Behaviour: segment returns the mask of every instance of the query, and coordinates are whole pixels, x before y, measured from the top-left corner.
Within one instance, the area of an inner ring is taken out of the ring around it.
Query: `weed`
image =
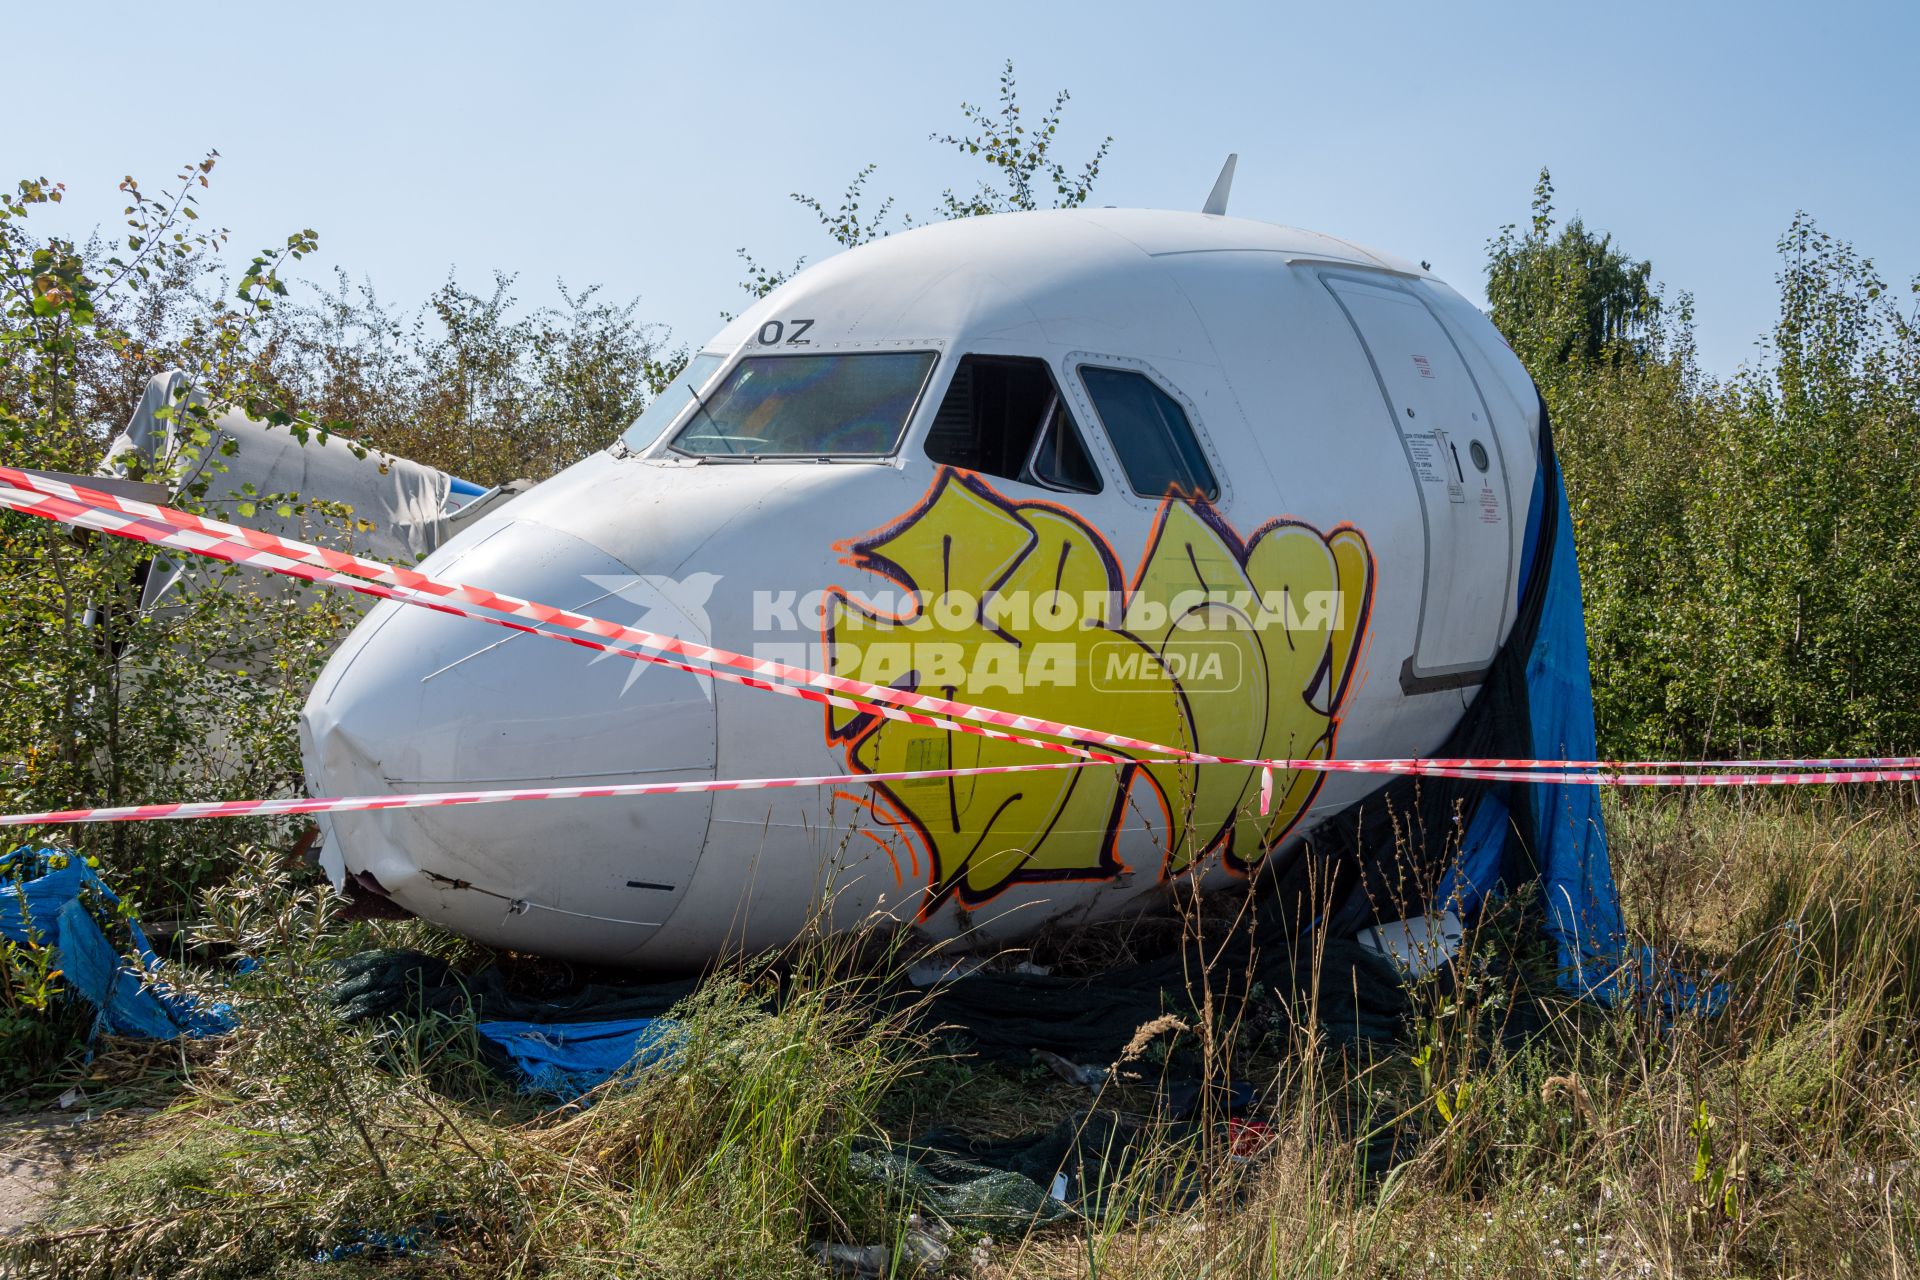
[[[910,1204],[860,1173],[855,1151],[937,1126],[1000,1138],[1119,1110],[1120,1127],[1084,1125],[1077,1222],[953,1239],[946,1270],[983,1276],[1133,1277],[1897,1275],[1920,1266],[1920,1198],[1909,1182],[1920,1153],[1920,1011],[1910,978],[1920,951],[1920,863],[1910,800],[1608,802],[1633,939],[1733,990],[1725,1013],[1710,1020],[1650,1002],[1608,1009],[1563,1000],[1520,898],[1483,911],[1446,975],[1414,986],[1405,1041],[1372,1050],[1339,1047],[1312,1009],[1228,1000],[1197,972],[1194,1007],[1153,1028],[1123,1067],[1091,1091],[1037,1066],[1005,1068],[935,1039],[898,1000],[876,998],[904,957],[897,946],[812,934],[779,957],[731,961],[673,1014],[679,1029],[671,1057],[602,1088],[583,1106],[543,1111],[490,1077],[465,1017],[343,1027],[322,1000],[332,958],[416,928],[342,923],[331,896],[256,858],[255,871],[209,907],[209,937],[256,959],[251,972],[220,979],[245,1028],[215,1048],[149,1068],[177,1091],[139,1137],[72,1185],[56,1220],[8,1245],[0,1263],[31,1275],[297,1275],[340,1246],[361,1250],[349,1267],[455,1275],[785,1276],[820,1273],[811,1244],[887,1245],[897,1273],[908,1274]],[[1211,903],[1154,928],[1211,951],[1235,915]],[[1159,1109],[1162,1078],[1203,1074],[1196,1119],[1174,1123]],[[1258,1127],[1225,1124],[1226,1081],[1258,1086]],[[383,1260],[365,1242],[400,1239],[418,1251]]]

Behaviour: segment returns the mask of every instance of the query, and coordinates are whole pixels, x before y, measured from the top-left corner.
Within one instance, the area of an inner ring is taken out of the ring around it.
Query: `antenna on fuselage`
[[[1225,215],[1236,165],[1237,153],[1229,153],[1202,210],[1203,214],[1216,215]]]

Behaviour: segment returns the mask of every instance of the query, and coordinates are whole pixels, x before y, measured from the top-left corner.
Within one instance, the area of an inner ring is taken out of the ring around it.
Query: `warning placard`
[[[1449,478],[1443,463],[1439,441],[1433,434],[1409,434],[1404,437],[1415,476],[1423,484],[1445,484]]]

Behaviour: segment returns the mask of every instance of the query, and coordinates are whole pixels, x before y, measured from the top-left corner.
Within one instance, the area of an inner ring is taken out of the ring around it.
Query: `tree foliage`
[[[988,167],[989,172],[963,194],[953,186],[946,187],[926,222],[1050,208],[1077,208],[1087,203],[1114,139],[1105,135],[1089,157],[1076,167],[1059,159],[1055,150],[1070,94],[1061,88],[1038,120],[1030,123],[1020,102],[1014,64],[1009,58],[1000,76],[996,111],[967,102],[960,105],[966,124],[962,134],[933,133],[930,139]],[[843,248],[852,248],[917,224],[910,214],[900,218],[897,226],[889,225],[898,200],[890,195],[874,206],[866,186],[879,167],[869,163],[854,176],[835,207],[819,197],[797,192],[789,197],[812,212],[830,240]],[[743,248],[737,252],[748,270],[741,286],[753,298],[765,297],[805,265],[803,256],[788,270],[766,267]]]
[[[970,103],[961,107],[970,129],[961,135],[936,134],[933,139],[986,164],[992,172],[964,196],[947,187],[938,205],[938,215],[947,219],[1043,208],[1074,208],[1086,204],[1114,139],[1105,136],[1089,159],[1075,171],[1052,153],[1070,93],[1059,89],[1046,112],[1029,128],[1019,101],[1013,62],[1007,61],[1000,78],[997,113]]]
[[[333,603],[297,590],[270,601],[246,593],[209,591],[163,616],[135,607],[152,553],[118,539],[77,536],[40,518],[0,515],[0,609],[8,639],[0,674],[0,804],[10,811],[280,792],[298,781],[292,719],[340,626]],[[316,246],[306,229],[253,256],[234,278],[221,270],[227,233],[201,226],[198,201],[218,158],[212,153],[177,174],[173,191],[150,197],[131,176],[122,181],[124,229],[116,239],[80,243],[35,233],[32,217],[66,195],[59,183],[27,180],[0,198],[0,440],[10,463],[55,470],[90,473],[151,375],[170,366],[187,371],[186,395],[163,410],[181,436],[204,448],[212,440],[207,402],[242,404],[301,433],[325,428],[291,406],[261,371],[266,330],[289,292],[281,271]],[[84,836],[90,847],[114,859],[137,888],[172,883],[184,890],[218,872],[235,843],[266,832],[262,825],[216,833],[170,823],[166,829],[96,828]]]
[[[1702,373],[1694,356],[1690,297],[1663,308],[1646,262],[1636,263],[1574,222],[1554,236],[1548,179],[1542,174],[1531,231],[1520,238],[1509,227],[1491,242],[1488,275],[1492,314],[1541,387],[1553,416],[1577,527],[1600,727],[1608,750],[1621,755],[1872,754],[1920,747],[1920,707],[1910,677],[1920,660],[1920,618],[1907,605],[1920,588],[1920,336],[1869,261],[1800,213],[1780,240],[1779,313],[1763,360],[1720,380]]]
[[[545,478],[614,440],[637,417],[649,395],[673,376],[660,327],[636,319],[637,303],[605,300],[598,286],[575,290],[557,282],[561,305],[520,312],[512,292],[516,277],[497,271],[488,290],[472,291],[451,278],[411,315],[396,315],[368,282],[355,285],[341,272],[332,290],[285,311],[272,337],[272,376],[290,397],[358,439],[481,483]]]
[[[1524,235],[1509,223],[1491,243],[1487,271],[1487,295],[1493,320],[1528,366],[1552,375],[1576,359],[1585,362],[1632,360],[1646,354],[1649,330],[1659,313],[1659,300],[1652,287],[1650,262],[1633,260],[1613,247],[1611,235],[1593,235],[1577,216],[1554,233],[1553,189],[1549,172],[1543,168],[1535,188],[1531,220]]]

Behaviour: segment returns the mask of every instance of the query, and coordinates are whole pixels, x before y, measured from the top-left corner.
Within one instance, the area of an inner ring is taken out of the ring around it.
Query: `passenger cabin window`
[[[1084,365],[1079,373],[1135,493],[1157,499],[1174,489],[1212,499],[1218,497],[1218,484],[1183,409],[1147,376],[1135,371]]]
[[[1096,493],[1104,486],[1045,361],[1037,359],[968,355],[957,368],[927,438],[927,453],[933,461],[1057,491]]]
[[[691,396],[695,406],[670,444],[679,453],[710,458],[832,458],[884,456],[893,452],[933,367],[935,356],[928,352],[865,352],[845,354],[750,356],[740,360],[715,389]]]

